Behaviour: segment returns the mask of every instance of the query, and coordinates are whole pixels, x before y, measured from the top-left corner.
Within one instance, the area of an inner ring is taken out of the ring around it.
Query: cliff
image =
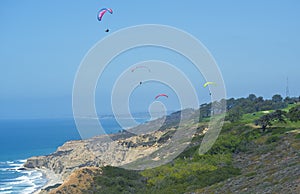
[[[85,140],[71,141],[67,142],[60,147],[52,154],[45,156],[30,157],[23,166],[27,168],[47,169],[52,171],[56,174],[61,176],[62,180],[64,180],[75,170],[82,167],[100,167],[108,165],[115,166],[124,166],[140,159],[146,158],[145,160],[149,159],[147,157],[159,150],[164,146],[168,146],[168,143],[174,134],[179,122],[181,113],[182,113],[183,119],[186,123],[194,123],[193,119],[196,111],[188,109],[183,112],[176,112],[169,116],[155,120],[133,128],[129,132],[124,130],[122,133],[108,135],[112,141],[108,141],[108,138],[104,136],[98,136]],[[191,138],[193,128],[186,128],[185,134],[191,134],[189,137]],[[152,159],[160,157],[158,152],[156,155],[151,155]],[[180,140],[173,139],[173,143]],[[189,141],[189,139],[183,140],[180,142]],[[137,135],[131,132],[138,132]],[[163,128],[157,128],[162,125]]]

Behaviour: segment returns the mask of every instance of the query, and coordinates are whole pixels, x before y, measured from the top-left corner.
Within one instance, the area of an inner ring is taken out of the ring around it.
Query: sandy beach
[[[62,184],[63,182],[61,175],[57,174],[56,174],[52,171],[48,169],[44,168],[37,168],[39,169],[35,169],[42,172],[48,181],[47,182],[44,186],[35,191],[34,194],[38,194],[43,193],[45,192],[40,192],[44,189],[50,186],[53,186],[57,184]]]

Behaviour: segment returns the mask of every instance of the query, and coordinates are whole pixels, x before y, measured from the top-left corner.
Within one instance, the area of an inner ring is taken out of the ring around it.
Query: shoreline
[[[43,175],[47,180],[46,184],[34,191],[33,194],[39,194],[43,190],[47,188],[58,184],[62,184],[63,182],[61,175],[57,174],[56,174],[51,170],[44,168],[36,168],[33,170],[36,170],[42,172]]]
[[[0,169],[4,176],[3,180],[4,181],[0,180],[1,187],[0,189],[0,193],[4,192],[5,193],[9,192],[16,193],[22,192],[26,193],[47,193],[42,190],[53,187],[52,188],[63,183],[62,178],[60,174],[55,174],[52,170],[44,168],[28,168],[24,166],[27,159],[17,159],[15,160],[6,160],[0,161],[1,165],[0,164]],[[6,176],[7,171],[7,178]]]

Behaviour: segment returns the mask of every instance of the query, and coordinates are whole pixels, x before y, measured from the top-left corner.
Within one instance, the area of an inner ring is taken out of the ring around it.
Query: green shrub
[[[97,186],[95,192],[100,194],[103,193],[103,194],[110,193],[139,193],[145,190],[146,185],[145,184],[145,179],[140,175],[138,171],[128,170],[120,168],[108,166],[103,168],[103,174],[100,176],[96,176],[94,179]]]
[[[267,138],[266,143],[269,144],[275,142],[277,142],[280,138],[281,136],[278,134],[274,134],[276,135],[273,135]]]
[[[236,150],[238,146],[241,141],[240,137],[236,136],[237,135],[228,134],[220,135],[213,146],[212,147],[208,152],[210,154],[217,154],[228,153],[232,153]]]

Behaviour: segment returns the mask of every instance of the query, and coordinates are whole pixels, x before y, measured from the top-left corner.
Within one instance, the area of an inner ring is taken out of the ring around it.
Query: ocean
[[[62,119],[0,119],[0,194],[23,194],[32,193],[45,185],[47,181],[44,176],[40,171],[32,170],[20,170],[27,158],[34,156],[46,155],[55,151],[57,147],[70,140],[77,140],[81,139],[77,129],[73,118],[64,118]],[[117,122],[112,116],[100,118],[101,124],[106,132],[107,133],[117,133],[121,128]],[[141,124],[142,123],[150,119],[146,116],[135,120]]]

